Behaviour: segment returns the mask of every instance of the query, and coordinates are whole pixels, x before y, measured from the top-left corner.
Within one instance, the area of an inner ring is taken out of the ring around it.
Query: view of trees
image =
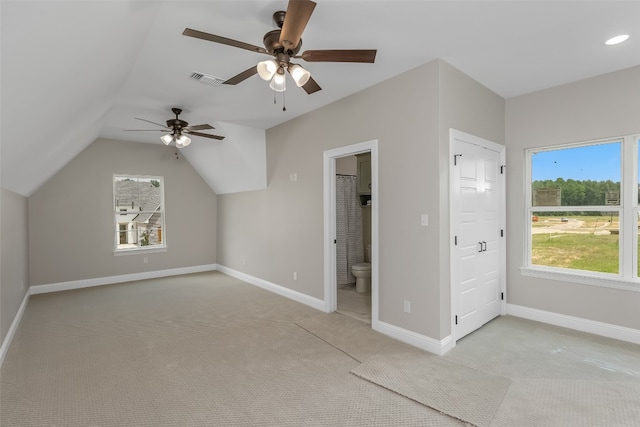
[[[604,181],[580,180],[558,178],[554,181],[550,180],[543,180],[533,181],[532,185],[532,189],[550,188],[559,188],[561,191],[561,206],[602,206],[606,205],[605,200],[607,192],[620,192],[620,182],[614,182],[610,180]]]

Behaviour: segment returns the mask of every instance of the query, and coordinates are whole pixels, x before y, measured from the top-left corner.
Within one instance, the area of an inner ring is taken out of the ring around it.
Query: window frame
[[[120,173],[114,173],[112,179],[112,213],[113,223],[112,227],[113,233],[113,254],[116,256],[148,253],[161,252],[166,252],[167,248],[166,210],[165,207],[165,197],[164,176]],[[131,248],[118,248],[120,231],[119,228],[118,216],[121,211],[118,207],[116,201],[116,178],[146,179],[159,181],[161,190],[160,195],[160,211],[138,211],[146,214],[160,213],[161,219],[162,241],[161,245],[146,246],[142,246]]]
[[[524,243],[525,247],[523,263],[520,271],[522,275],[532,277],[640,292],[640,278],[638,272],[638,233],[624,230],[638,230],[638,216],[640,212],[638,197],[639,180],[638,175],[638,145],[640,145],[640,133],[621,136],[573,143],[531,148],[524,150],[525,194]],[[533,206],[532,195],[532,158],[535,153],[609,143],[620,142],[621,146],[620,154],[621,158],[620,205],[590,206],[555,206],[551,207]],[[619,240],[619,274],[538,265],[532,264],[532,213],[545,211],[583,211],[618,212],[620,225]]]

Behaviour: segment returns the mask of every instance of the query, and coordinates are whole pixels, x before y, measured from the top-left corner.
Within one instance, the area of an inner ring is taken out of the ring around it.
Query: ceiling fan
[[[309,0],[289,0],[287,11],[278,11],[273,14],[273,19],[278,28],[266,33],[263,38],[264,47],[257,46],[220,36],[188,28],[184,30],[183,35],[210,41],[259,53],[273,56],[273,58],[260,63],[223,82],[228,85],[235,85],[241,82],[257,73],[263,80],[271,81],[270,86],[274,91],[283,92],[286,88],[285,71],[289,72],[298,87],[302,87],[309,95],[322,89],[310,75],[310,73],[298,64],[293,63],[290,59],[301,59],[308,62],[341,62],[374,63],[377,50],[307,50],[298,55],[302,45],[301,36],[317,3]]]
[[[126,130],[129,131],[152,131],[169,132],[168,134],[164,135],[160,138],[165,145],[168,145],[174,142],[177,148],[183,148],[187,146],[191,143],[191,139],[186,135],[191,135],[196,136],[219,140],[226,138],[223,136],[215,135],[199,132],[200,130],[215,129],[214,127],[208,124],[204,124],[191,126],[186,121],[179,119],[179,115],[182,113],[182,109],[173,107],[172,112],[176,115],[175,119],[170,119],[166,121],[166,126],[152,121],[136,117],[135,119],[147,122],[161,127],[164,129],[140,130]]]

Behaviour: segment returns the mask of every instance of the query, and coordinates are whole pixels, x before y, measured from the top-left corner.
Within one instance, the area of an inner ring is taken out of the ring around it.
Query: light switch
[[[428,226],[428,214],[422,214],[421,217],[421,226],[426,227]]]

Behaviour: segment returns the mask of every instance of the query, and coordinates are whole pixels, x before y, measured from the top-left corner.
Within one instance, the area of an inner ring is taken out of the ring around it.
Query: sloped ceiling
[[[183,107],[183,118],[192,124],[209,123],[227,139],[220,142],[197,138],[181,152],[217,194],[262,188],[266,185],[265,130],[439,57],[506,98],[640,64],[640,35],[637,31],[640,2],[594,1],[350,1],[320,0],[303,35],[304,49],[377,48],[376,64],[305,63],[323,90],[310,96],[290,82],[284,97],[275,95],[257,75],[236,86],[208,86],[188,78],[193,71],[208,74],[225,80],[265,59],[262,55],[180,35],[188,27],[261,46],[263,34],[275,28],[270,18],[275,10],[286,10],[287,1],[5,1],[0,2],[1,36],[1,186],[27,197],[98,137],[159,144],[162,133],[124,131],[154,128],[133,118],[138,117],[161,123],[172,117],[171,106]],[[631,39],[620,46],[606,47],[603,40],[620,33],[631,34]]]

